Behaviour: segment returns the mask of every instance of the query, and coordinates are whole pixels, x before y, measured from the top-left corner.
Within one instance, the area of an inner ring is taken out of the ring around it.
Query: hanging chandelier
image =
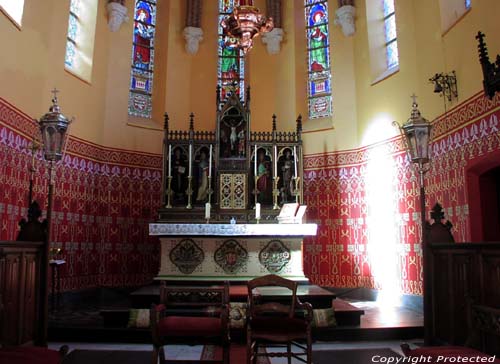
[[[257,36],[261,33],[265,33],[272,30],[274,26],[272,18],[267,18],[261,14],[259,9],[253,5],[253,0],[240,0],[239,6],[235,7],[232,13],[222,20],[221,23],[223,34],[226,38],[225,42],[227,47],[242,49],[244,56],[250,51],[253,45],[253,38]]]

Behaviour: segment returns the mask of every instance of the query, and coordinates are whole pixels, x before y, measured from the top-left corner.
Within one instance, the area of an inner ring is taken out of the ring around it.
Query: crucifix
[[[417,97],[414,92],[411,97],[413,101],[413,106],[416,106],[417,104],[417,100],[416,102]]]
[[[61,92],[56,88],[54,86],[54,88],[51,92],[53,93],[54,97],[53,101],[55,100],[56,103],[57,101],[57,93]]]

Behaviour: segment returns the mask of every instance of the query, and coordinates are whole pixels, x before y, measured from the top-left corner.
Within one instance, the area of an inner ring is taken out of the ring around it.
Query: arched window
[[[471,8],[472,2],[471,0],[439,0],[440,10],[441,25],[442,35],[446,34],[450,29],[454,27]]]
[[[128,111],[129,115],[148,118],[152,118],[152,97],[153,83],[154,61],[154,46],[156,15],[156,0],[136,0],[134,11],[134,25],[132,55],[131,77],[129,98]]]
[[[396,22],[394,0],[383,0],[384,29],[385,37],[386,58],[387,62],[387,68],[390,69],[399,66],[399,58],[397,41]]]
[[[90,82],[91,78],[96,21],[98,0],[70,0],[70,5],[68,27],[66,46],[65,63],[65,69],[69,71],[84,80]]]
[[[329,45],[328,5],[326,0],[305,0],[305,11],[308,59],[308,99],[309,119],[330,116],[332,112],[331,77]]]
[[[0,10],[5,14],[19,27],[21,26],[24,6],[24,0],[0,0]]]
[[[233,42],[234,40],[226,38],[222,33],[221,20],[233,12],[233,8],[239,6],[239,0],[219,0],[218,34],[218,84],[221,88],[221,99],[224,100],[229,92],[230,92],[234,89],[239,96],[244,90],[244,78],[245,68],[243,52],[237,48],[232,47]]]

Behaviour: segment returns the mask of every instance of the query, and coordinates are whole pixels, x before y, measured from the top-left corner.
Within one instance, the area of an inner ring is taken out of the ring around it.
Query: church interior
[[[500,1],[489,0],[0,0],[0,39],[7,50],[0,60],[0,285],[0,362],[54,364],[203,362],[276,364],[281,363],[382,362],[496,362],[500,351],[500,129]]]

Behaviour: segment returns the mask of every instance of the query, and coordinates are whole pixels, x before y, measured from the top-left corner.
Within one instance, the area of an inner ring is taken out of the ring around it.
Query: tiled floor
[[[317,342],[313,344],[313,350],[336,350],[357,349],[388,348],[402,355],[400,348],[401,341],[374,341],[368,342],[359,341],[355,342]],[[60,346],[65,344],[69,346],[70,350],[80,349],[87,350],[103,350],[152,351],[151,345],[145,344],[117,344],[95,343],[73,343],[51,342],[48,346],[53,349],[58,349]],[[202,351],[202,346],[177,346],[169,346],[167,352],[167,357],[172,359],[179,358],[187,360],[195,360],[199,359]],[[272,364],[279,364],[286,363],[286,358],[272,358]],[[412,346],[420,341],[418,339],[409,341]],[[293,363],[297,362],[294,359]]]

